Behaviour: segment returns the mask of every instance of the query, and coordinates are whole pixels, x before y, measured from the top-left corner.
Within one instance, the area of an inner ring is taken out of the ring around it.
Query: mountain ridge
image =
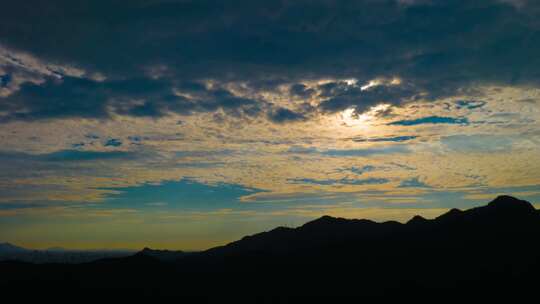
[[[535,209],[531,203],[506,195],[496,197],[486,205],[463,210],[453,208],[433,219],[426,219],[418,214],[405,223],[400,223],[395,221],[377,222],[367,219],[348,219],[325,215],[295,228],[283,227],[278,227],[268,231],[246,236],[241,239],[222,246],[211,248],[202,252],[208,254],[231,254],[239,250],[268,250],[274,253],[278,252],[273,247],[285,246],[290,249],[296,247],[303,250],[307,247],[314,247],[307,244],[302,247],[302,242],[307,243],[339,240],[342,237],[355,237],[360,239],[378,237],[394,233],[401,234],[408,233],[413,226],[416,233],[418,228],[424,226],[425,229],[434,228],[444,225],[467,225],[472,221],[478,221],[477,224],[488,224],[483,222],[499,221],[518,216],[526,218],[540,219],[540,211]],[[397,231],[401,228],[405,228],[404,231]]]
[[[148,247],[146,247],[140,251],[135,254],[135,256],[140,255],[140,256],[151,257],[161,261],[173,261],[183,257],[191,253],[179,250],[166,250],[152,249]]]
[[[121,293],[127,290],[163,295],[197,295],[209,293],[220,295],[234,291],[251,294],[264,294],[355,295],[374,297],[385,295],[402,295],[409,292],[415,295],[459,295],[474,294],[484,297],[503,292],[513,295],[535,290],[540,284],[540,245],[537,240],[540,233],[540,212],[527,202],[508,197],[499,197],[486,205],[465,210],[453,209],[433,219],[416,216],[405,223],[336,218],[324,216],[295,228],[280,227],[264,232],[248,236],[226,245],[180,256],[173,251],[145,249],[130,257],[105,259],[89,263],[71,265],[0,263],[4,275],[0,277],[0,285],[15,289],[21,286],[43,286],[45,290],[93,290],[107,293],[115,291]]]

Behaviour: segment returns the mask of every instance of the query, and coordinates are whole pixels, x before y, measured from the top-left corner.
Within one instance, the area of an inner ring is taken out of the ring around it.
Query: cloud
[[[321,91],[320,96],[323,100],[318,107],[324,112],[338,112],[353,107],[357,112],[361,113],[366,111],[372,107],[382,103],[389,104],[400,104],[408,100],[413,100],[420,94],[420,90],[412,85],[399,82],[395,84],[388,82],[382,82],[375,80],[362,85],[355,81],[354,83],[343,81],[327,83],[318,87]]]
[[[354,149],[333,149],[322,151],[321,150],[321,154],[334,157],[347,157],[356,156],[365,157],[375,155],[397,154],[402,153],[411,153],[408,147],[404,145],[393,145],[395,146],[380,147],[376,148]]]
[[[357,142],[400,142],[409,141],[417,138],[419,136],[414,136],[408,135],[406,136],[399,136],[379,137],[366,138],[360,137],[352,138],[352,141]]]
[[[107,140],[104,144],[105,147],[118,147],[122,145],[122,141],[118,139],[114,138]]]
[[[403,126],[412,126],[424,124],[456,124],[465,125],[469,124],[469,120],[466,118],[443,117],[439,116],[431,116],[427,117],[424,117],[416,119],[408,120],[402,120],[391,122],[386,125]]]
[[[310,97],[316,93],[316,91],[312,88],[310,88],[303,84],[299,83],[290,86],[290,94],[294,96],[304,97]]]
[[[384,184],[389,182],[389,180],[385,178],[377,178],[355,179],[344,178],[342,179],[325,179],[321,180],[306,178],[302,178],[300,179],[289,179],[289,182],[294,183],[308,184],[323,185],[367,185],[380,184]]]
[[[285,108],[278,108],[274,110],[270,112],[269,111],[268,117],[270,120],[276,123],[282,123],[292,121],[296,121],[305,120],[306,118],[303,114],[297,113]]]
[[[429,185],[421,181],[419,177],[415,177],[401,181],[399,185],[398,184],[398,188],[431,188]]]
[[[484,106],[488,103],[484,101],[464,100],[459,100],[457,101],[456,102],[456,108],[459,109],[465,108],[470,110],[484,107]]]
[[[358,167],[353,166],[353,167],[348,168],[340,170],[341,171],[349,171],[359,175],[365,174],[364,173],[373,171],[377,169],[375,166],[367,165],[366,166]]]
[[[19,90],[25,84],[31,83],[36,84],[44,83],[47,79],[60,80],[65,76],[78,78],[85,77],[97,79],[96,75],[87,75],[85,71],[72,66],[44,62],[29,53],[21,51],[17,51],[7,48],[0,43],[0,98],[5,97]]]
[[[282,84],[289,87],[288,94],[312,103],[320,112],[331,113],[353,107],[362,112],[381,102],[398,105],[409,101],[428,100],[477,92],[478,85],[502,85],[536,87],[540,84],[539,68],[540,38],[535,34],[540,28],[539,18],[540,4],[536,1],[412,1],[394,0],[372,1],[291,1],[254,3],[246,0],[233,0],[223,4],[208,0],[168,1],[85,1],[81,4],[65,0],[46,2],[32,1],[32,10],[27,9],[27,3],[11,2],[3,6],[0,15],[0,72],[3,94],[1,111],[7,113],[4,119],[17,120],[74,117],[110,118],[110,106],[117,113],[134,116],[161,117],[169,113],[193,113],[223,110],[232,115],[256,116],[263,111],[270,120],[280,123],[298,121],[305,113],[294,110],[272,110],[262,92],[277,92]],[[209,80],[219,83],[241,83],[248,90],[261,93],[246,99],[224,88],[211,89],[200,84]],[[173,91],[189,81],[193,86],[181,89],[199,96],[189,98],[190,94],[178,96]],[[330,84],[308,86],[306,82],[330,79]],[[338,79],[356,79],[355,85]],[[71,78],[85,79],[79,83]]]
[[[294,145],[290,147],[287,150],[288,153],[299,154],[306,154],[319,153],[320,151],[315,147],[307,147]]]
[[[175,155],[180,158],[199,158],[218,157],[222,157],[229,156],[234,154],[234,150],[225,149],[223,150],[203,150],[181,151],[177,151],[176,150]]]
[[[169,204],[166,202],[150,202],[145,204],[148,206],[155,207],[165,207]]]
[[[441,142],[444,146],[453,151],[465,153],[483,153],[504,152],[508,152],[512,151],[513,141],[511,138],[504,136],[485,134],[474,134],[472,135],[454,135],[442,137]]]
[[[301,154],[317,154],[324,155],[332,157],[347,157],[356,156],[365,157],[375,155],[380,155],[402,153],[409,153],[410,151],[409,147],[405,145],[392,145],[390,146],[377,147],[369,148],[347,149],[330,149],[322,150],[315,147],[311,147],[293,146],[288,149],[286,153]]]
[[[5,88],[9,85],[12,80],[12,76],[10,74],[0,75],[0,86],[1,88]]]
[[[142,78],[113,81],[97,81],[88,79],[65,77],[60,81],[50,81],[43,84],[26,84],[18,91],[4,98],[0,107],[0,111],[8,113],[0,117],[0,121],[23,120],[33,120],[76,117],[81,118],[108,118],[113,114],[118,114],[139,117],[162,117],[168,113],[189,114],[196,112],[211,112],[221,109],[226,113],[235,116],[257,116],[266,104],[251,99],[237,96],[224,88],[200,89],[187,88],[184,84],[174,85],[166,81]]]

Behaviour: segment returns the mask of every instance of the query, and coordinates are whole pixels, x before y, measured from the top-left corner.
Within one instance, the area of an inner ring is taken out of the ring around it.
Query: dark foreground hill
[[[37,265],[13,262],[0,264],[0,288],[10,291],[31,288],[58,294],[89,292],[111,294],[116,293],[174,295],[208,295],[213,296],[257,294],[262,295],[302,294],[313,295],[353,295],[371,297],[395,297],[410,295],[423,298],[438,299],[471,294],[487,298],[503,295],[514,297],[525,295],[537,295],[540,287],[540,214],[530,203],[507,196],[501,196],[485,206],[464,211],[454,209],[431,221],[417,216],[405,224],[394,222],[377,223],[367,220],[350,220],[325,216],[294,229],[280,227],[271,231],[249,236],[224,246],[197,253],[143,251],[131,257],[116,259],[107,259],[79,265]]]

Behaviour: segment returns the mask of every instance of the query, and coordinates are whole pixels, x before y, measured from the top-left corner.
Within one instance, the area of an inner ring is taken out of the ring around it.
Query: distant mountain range
[[[109,293],[124,292],[128,290],[155,295],[215,295],[232,294],[287,295],[293,294],[322,295],[356,295],[370,297],[415,295],[425,297],[473,294],[488,298],[511,294],[513,298],[527,294],[534,294],[540,285],[540,212],[529,203],[509,196],[500,196],[485,206],[462,211],[455,208],[432,220],[416,216],[404,224],[392,221],[379,223],[368,220],[352,220],[324,216],[297,228],[279,227],[273,230],[245,237],[227,245],[195,253],[146,250],[125,258],[110,258],[77,265],[36,265],[21,263],[0,263],[1,276],[0,285],[15,289],[20,286],[38,286],[47,292],[64,292],[68,290],[75,293],[88,289]]]
[[[161,261],[170,262],[174,262],[188,255],[193,253],[181,251],[165,250],[157,250],[148,248],[144,248],[144,249],[136,254],[136,256],[150,257]]]
[[[101,250],[75,250],[58,247],[49,248],[44,250],[29,249],[21,247],[8,243],[0,243],[0,261],[14,261],[34,263],[38,264],[49,263],[59,263],[76,264],[90,262],[106,258],[124,257],[132,255],[136,252],[135,251],[126,249],[114,250],[105,249]]]
[[[0,243],[0,256],[8,254],[26,252],[30,251],[24,248],[20,247],[19,247],[9,243]]]

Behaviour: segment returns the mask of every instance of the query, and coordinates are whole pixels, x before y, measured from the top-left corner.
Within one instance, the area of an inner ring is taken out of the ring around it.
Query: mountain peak
[[[150,257],[158,260],[165,261],[173,261],[185,256],[187,254],[183,251],[152,249],[148,247],[144,247],[142,250],[135,254],[135,256],[139,256]]]
[[[325,224],[336,222],[340,220],[341,219],[337,218],[327,215],[325,215],[321,217],[309,222],[306,223],[302,226],[312,226],[316,225]]]
[[[509,210],[514,210],[533,211],[537,210],[532,206],[532,204],[527,201],[518,199],[514,197],[506,195],[501,195],[496,198],[486,206],[492,209]]]
[[[327,215],[323,215],[323,216],[316,220],[314,221],[322,221],[324,222],[333,221],[337,220],[337,218]]]
[[[421,224],[428,222],[429,221],[425,218],[419,215],[415,215],[414,217],[409,220],[406,224],[410,225],[414,225]]]
[[[452,208],[452,209],[445,213],[437,217],[436,220],[450,221],[453,220],[460,218],[464,211],[461,210],[456,208]]]
[[[474,218],[477,220],[480,218],[487,220],[516,219],[521,219],[519,220],[530,218],[529,216],[538,214],[535,208],[529,202],[512,197],[512,196],[503,195],[496,198],[486,205],[470,209],[463,211],[455,208],[436,218],[437,221],[451,222]]]
[[[364,222],[371,222],[373,221],[362,219],[363,220],[352,219],[348,219],[340,217],[334,217],[326,215],[312,221],[308,222],[301,226],[304,228],[312,228],[317,227],[317,228],[333,226],[353,223]]]

